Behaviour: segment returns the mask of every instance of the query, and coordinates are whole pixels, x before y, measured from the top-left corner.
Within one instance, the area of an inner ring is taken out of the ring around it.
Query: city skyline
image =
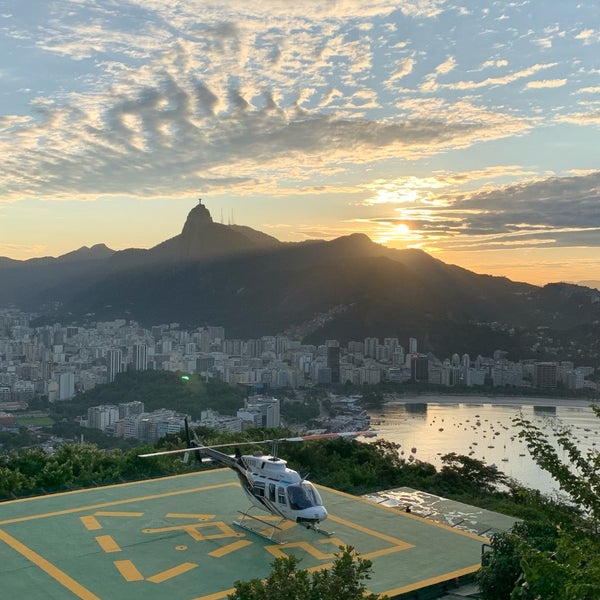
[[[217,221],[247,225],[285,241],[337,238],[357,231],[393,248],[420,248],[442,260],[474,271],[542,285],[549,282],[600,280],[600,234],[598,148],[600,73],[600,7],[591,0],[572,5],[535,0],[489,4],[443,0],[305,2],[298,6],[273,0],[254,6],[236,0],[174,4],[162,0],[88,3],[63,0],[32,9],[30,1],[10,1],[1,13],[0,144],[4,158],[0,181],[0,255],[21,260],[64,253],[103,242],[113,249],[148,248],[178,234],[199,196]]]
[[[148,329],[135,322],[122,319],[97,323],[90,327],[55,324],[51,326],[31,326],[32,315],[13,309],[0,311],[0,322],[4,327],[4,333],[0,334],[0,408],[32,399],[36,393],[46,393],[51,402],[73,398],[76,391],[86,392],[103,383],[114,383],[117,374],[129,371],[167,371],[220,379],[228,384],[249,386],[259,390],[309,387],[316,384],[339,385],[376,385],[382,382],[403,383],[410,381],[431,383],[445,387],[464,386],[503,386],[531,387],[532,379],[544,388],[554,388],[560,379],[568,389],[598,388],[596,383],[584,380],[595,372],[594,366],[580,364],[583,354],[576,352],[578,361],[566,357],[559,348],[552,349],[551,356],[540,357],[537,347],[553,340],[540,331],[524,355],[508,360],[509,352],[500,348],[481,354],[468,347],[445,356],[430,349],[423,353],[417,338],[382,337],[370,336],[342,343],[332,338],[321,344],[304,344],[300,338],[284,335],[265,335],[258,338],[228,338],[223,327],[210,325],[189,330],[176,323],[155,325]],[[139,361],[140,349],[146,360]]]

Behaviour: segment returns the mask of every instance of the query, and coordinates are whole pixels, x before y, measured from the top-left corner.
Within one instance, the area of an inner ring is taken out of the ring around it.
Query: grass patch
[[[28,426],[50,426],[54,424],[53,418],[48,417],[17,417],[17,422],[19,426],[27,427]]]

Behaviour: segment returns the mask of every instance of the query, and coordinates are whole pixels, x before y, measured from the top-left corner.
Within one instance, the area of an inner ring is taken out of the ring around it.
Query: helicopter
[[[376,435],[373,430],[350,432],[326,433],[248,442],[223,444],[212,446],[203,445],[198,439],[190,442],[188,425],[186,419],[185,427],[188,448],[163,451],[139,455],[143,458],[174,454],[184,454],[185,461],[192,452],[204,456],[201,460],[216,461],[233,470],[237,475],[243,490],[252,504],[246,511],[238,511],[242,517],[233,524],[274,541],[273,537],[284,521],[288,520],[321,534],[332,535],[332,533],[320,528],[319,524],[327,518],[328,514],[318,490],[307,478],[287,466],[287,461],[277,456],[277,449],[280,442],[301,442],[313,440],[339,438],[353,439],[360,436],[369,437]],[[265,456],[261,451],[243,455],[238,446],[247,445],[272,444],[272,453]],[[255,507],[279,519],[275,524],[250,513]],[[267,535],[247,523],[255,521],[271,528],[271,533]],[[219,448],[236,446],[233,456],[220,451]]]

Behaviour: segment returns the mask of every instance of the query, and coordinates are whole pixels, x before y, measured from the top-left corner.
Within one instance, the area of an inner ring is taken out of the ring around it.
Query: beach
[[[444,405],[460,404],[471,405],[523,406],[574,407],[586,408],[595,403],[600,404],[600,399],[593,400],[574,398],[535,397],[523,396],[497,396],[455,395],[447,394],[432,393],[428,394],[402,395],[386,395],[386,403],[402,403],[406,404],[417,403],[428,403]]]

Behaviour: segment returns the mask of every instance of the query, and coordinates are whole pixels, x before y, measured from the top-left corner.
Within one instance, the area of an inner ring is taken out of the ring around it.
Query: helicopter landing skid
[[[312,525],[305,525],[306,528],[322,535],[329,537],[333,536],[335,532],[331,532],[317,527],[318,526]]]
[[[234,521],[234,524],[243,529],[260,536],[269,541],[276,543],[280,545],[285,543],[285,542],[275,539],[276,530],[282,531],[280,526],[278,525],[286,519],[282,519],[276,524],[270,523],[260,518],[250,514],[248,512],[238,511],[241,516],[240,520]],[[271,528],[271,533],[268,534],[244,522],[248,519],[265,525]]]

